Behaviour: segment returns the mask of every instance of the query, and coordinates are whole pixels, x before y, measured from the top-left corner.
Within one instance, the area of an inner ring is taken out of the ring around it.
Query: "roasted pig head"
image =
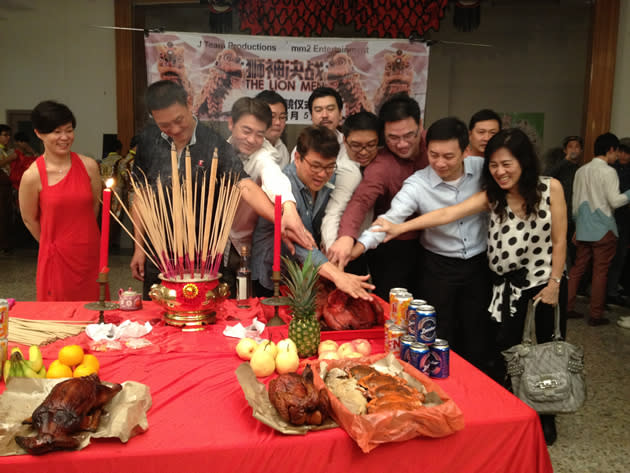
[[[43,402],[34,411],[31,418],[24,421],[24,423],[32,423],[38,434],[33,437],[16,436],[15,439],[19,446],[26,450],[29,454],[38,455],[57,450],[71,450],[79,447],[80,441],[71,435],[83,430],[94,432],[98,427],[102,409],[123,387],[119,384],[115,384],[111,388],[101,383],[99,377],[95,374],[86,377],[72,378],[55,385]]]

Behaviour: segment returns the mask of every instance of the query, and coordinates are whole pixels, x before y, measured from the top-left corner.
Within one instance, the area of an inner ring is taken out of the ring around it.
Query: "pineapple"
[[[312,264],[312,253],[309,254],[302,267],[288,258],[283,257],[288,274],[284,279],[290,293],[287,298],[287,304],[291,310],[293,317],[289,325],[288,335],[295,343],[300,357],[308,357],[317,353],[320,337],[320,325],[315,316],[315,303],[317,290],[318,272],[319,267]]]

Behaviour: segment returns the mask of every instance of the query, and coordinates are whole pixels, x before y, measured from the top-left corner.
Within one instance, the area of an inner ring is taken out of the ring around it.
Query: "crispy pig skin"
[[[295,373],[283,374],[270,381],[268,391],[270,401],[283,419],[295,425],[311,424],[316,425],[321,425],[327,416],[330,409],[327,393],[324,389],[316,391],[313,381],[313,374],[311,369],[308,365],[301,376]]]

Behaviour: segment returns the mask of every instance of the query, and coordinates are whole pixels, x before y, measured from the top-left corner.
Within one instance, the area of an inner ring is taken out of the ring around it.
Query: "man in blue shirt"
[[[423,266],[417,268],[418,278],[421,278],[421,292],[413,296],[426,300],[435,307],[437,315],[437,338],[446,338],[455,351],[481,369],[487,369],[492,328],[488,310],[490,299],[490,276],[486,257],[487,213],[479,213],[449,224],[423,230],[419,239],[426,251]],[[390,209],[380,217],[392,223],[400,223],[414,213],[422,214],[459,203],[481,190],[481,178],[484,159],[476,156],[470,156],[464,159],[464,152],[468,144],[468,131],[465,124],[456,118],[448,117],[437,121],[428,130],[426,136],[429,166],[416,172],[407,179],[392,201]],[[359,237],[353,255],[362,250],[374,248],[384,240],[386,233],[367,230]]]
[[[282,171],[289,177],[298,213],[305,227],[313,236],[319,246],[321,239],[321,224],[330,195],[334,188],[336,164],[340,146],[334,132],[323,126],[309,126],[302,131],[297,140],[295,160]],[[271,271],[273,259],[274,224],[260,217],[253,236],[252,249],[252,278],[257,297],[272,295],[273,283],[271,279]],[[367,290],[375,287],[366,282],[369,276],[358,276],[344,272],[328,261],[325,255],[320,250],[314,249],[312,258],[315,265],[320,265],[319,274],[333,282],[336,287],[352,296],[368,300],[372,299]],[[302,264],[308,255],[309,250],[296,244],[294,257]],[[283,245],[282,255],[289,255],[288,249]]]

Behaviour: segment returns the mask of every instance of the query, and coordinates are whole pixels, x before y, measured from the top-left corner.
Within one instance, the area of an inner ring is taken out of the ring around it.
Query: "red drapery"
[[[336,24],[353,24],[356,30],[380,37],[408,37],[413,33],[423,35],[428,29],[439,30],[439,22],[444,16],[448,0],[312,0],[279,0],[272,2],[265,0],[241,0],[238,5],[242,30],[249,30],[253,35],[260,34],[282,36],[305,36],[320,35],[326,30],[331,32]]]

